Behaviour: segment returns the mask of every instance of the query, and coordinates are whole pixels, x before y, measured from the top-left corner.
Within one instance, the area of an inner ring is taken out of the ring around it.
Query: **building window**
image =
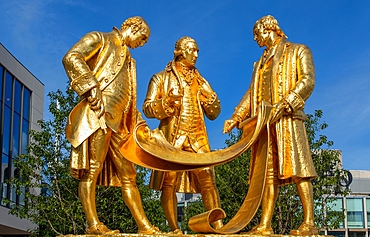
[[[338,212],[343,213],[343,198],[336,198],[336,199],[331,201],[331,202],[327,204],[328,208],[330,208],[331,212],[329,213],[328,211],[328,215],[329,214],[333,212]],[[344,222],[341,222],[339,226],[339,228],[344,228]],[[337,214],[334,215],[337,216]]]
[[[4,116],[3,121],[5,122],[2,124],[7,126],[2,126],[3,134],[2,139],[3,141],[2,146],[2,150],[3,154],[9,155],[10,134],[11,133],[10,129],[11,119],[11,109],[7,106],[5,106],[4,111]]]
[[[0,87],[0,101],[3,101],[3,78],[5,77],[4,72],[5,74],[5,69],[1,64],[0,66],[0,76],[1,80]]]
[[[6,182],[9,177],[9,171],[8,167],[5,167],[3,170],[3,178],[1,184],[2,191],[1,194],[1,205],[5,205],[4,199],[8,197],[8,186]]]
[[[364,216],[363,203],[362,198],[347,198],[347,212],[348,228],[364,228]],[[356,234],[358,232],[353,232],[353,234]],[[354,235],[352,236],[356,236],[358,235]]]
[[[184,211],[185,203],[178,203],[177,210],[178,215],[177,216],[177,221],[180,226],[181,226],[181,222],[183,221],[184,217]]]
[[[350,232],[352,231],[348,232],[348,237],[365,237],[366,236],[366,232]]]
[[[23,109],[22,118],[23,116],[22,123],[22,131],[21,146],[21,150],[22,154],[25,154],[26,152],[26,148],[29,142],[29,123],[30,111],[31,103],[30,105],[31,97],[31,91],[24,87],[23,90],[23,102],[22,107],[23,105]]]
[[[12,106],[12,102],[13,86],[13,77],[10,73],[6,71],[5,76],[5,104],[10,107]]]
[[[21,83],[17,80],[15,80],[14,91],[15,96],[14,97],[14,112],[15,112],[20,115],[21,113],[21,108],[22,92],[22,87]]]
[[[327,235],[337,237],[345,237],[345,232],[343,231],[329,231],[328,230]]]
[[[367,225],[369,229],[370,225],[370,198],[366,198],[366,207],[367,211],[366,209],[367,217]]]
[[[16,190],[5,183],[9,178],[16,177],[20,178],[21,176],[14,165],[13,160],[16,156],[26,152],[26,148],[29,141],[29,132],[31,100],[31,91],[27,88],[15,77],[2,66],[0,64],[1,87],[5,90],[1,90],[0,105],[0,143],[2,146],[2,159],[0,173],[0,205],[5,205],[4,200],[5,198],[11,201],[10,205],[7,207],[13,207],[15,205],[24,205],[24,196],[17,194]]]

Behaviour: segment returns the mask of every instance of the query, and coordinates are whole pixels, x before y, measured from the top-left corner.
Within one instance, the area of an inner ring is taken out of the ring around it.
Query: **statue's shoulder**
[[[93,31],[91,32],[90,32],[84,35],[81,40],[102,40],[100,39],[104,38],[104,34],[107,34],[102,32],[97,31]]]
[[[113,29],[113,30],[109,32],[105,32],[95,31],[90,32],[84,35],[81,40],[88,42],[103,42],[109,39],[111,39],[120,38],[118,29],[114,28]]]
[[[299,55],[301,57],[305,56],[310,55],[312,54],[311,50],[307,45],[300,43],[294,43],[287,41],[285,43],[285,50],[287,50],[286,52]]]
[[[290,47],[294,49],[299,49],[306,50],[304,49],[310,50],[308,46],[306,44],[298,43],[294,43],[287,41],[286,42],[286,47]]]
[[[169,73],[165,71],[167,70],[163,70],[159,72],[154,74],[151,78],[151,81],[156,83],[159,84],[162,82],[163,82],[164,78],[166,78],[166,74]]]
[[[169,73],[165,70],[161,70],[163,71],[158,72],[153,75],[153,77],[162,77],[167,73]]]
[[[171,73],[173,72],[173,68],[172,63],[174,62],[170,61],[165,67],[164,70],[161,71],[153,75],[153,77],[164,77],[166,74]]]

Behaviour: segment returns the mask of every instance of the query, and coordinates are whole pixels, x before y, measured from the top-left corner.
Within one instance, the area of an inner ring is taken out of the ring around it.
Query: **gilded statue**
[[[88,225],[86,233],[99,235],[120,233],[118,230],[110,230],[100,221],[97,214],[95,197],[96,185],[111,186],[121,186],[123,199],[131,212],[138,226],[138,233],[149,234],[160,233],[159,229],[151,225],[144,212],[139,191],[136,184],[136,171],[133,163],[127,160],[119,151],[120,144],[124,143],[141,117],[136,107],[136,68],[135,61],[131,56],[129,48],[133,49],[143,45],[147,42],[150,35],[150,28],[142,17],[132,17],[124,21],[120,29],[114,27],[110,33],[96,32],[89,33],[82,37],[67,53],[63,59],[63,64],[70,81],[70,87],[81,97],[81,102],[71,111],[66,129],[66,135],[72,146],[70,167],[72,176],[80,180],[78,191],[86,217]]]
[[[199,49],[195,40],[187,36],[181,38],[176,42],[174,52],[174,59],[168,63],[164,70],[154,75],[150,80],[146,96],[143,107],[143,113],[149,118],[155,118],[160,120],[159,129],[169,143],[180,150],[192,153],[205,153],[210,152],[210,148],[207,135],[204,118],[204,113],[208,119],[213,120],[217,118],[220,112],[220,102],[216,94],[211,87],[207,80],[203,78],[195,66],[198,56]],[[176,192],[195,193],[201,193],[204,206],[208,210],[220,207],[220,201],[215,182],[214,166],[210,166],[205,168],[182,172],[170,171],[166,172],[158,171],[153,171],[150,183],[150,187],[161,191],[161,201],[167,221],[173,233],[182,234],[177,222],[177,203]],[[222,220],[211,223],[216,229],[222,227]]]
[[[267,15],[256,21],[253,31],[255,41],[261,47],[265,47],[264,51],[258,62],[255,63],[250,87],[239,103],[230,119],[225,121],[224,132],[229,132],[247,118],[255,116],[259,105],[265,100],[273,105],[273,111],[269,123],[269,132],[268,149],[266,181],[262,198],[262,215],[259,225],[253,227],[249,234],[264,235],[270,235],[274,234],[271,224],[275,203],[278,196],[279,186],[294,182],[303,207],[304,215],[304,221],[297,230],[291,230],[291,235],[314,235],[319,233],[314,224],[314,214],[313,191],[311,180],[317,176],[312,160],[304,123],[306,116],[304,112],[305,101],[309,98],[314,88],[315,82],[315,75],[312,54],[309,48],[305,45],[288,42],[286,36],[273,16]],[[259,145],[258,141],[252,148],[252,156],[251,171],[255,162],[256,153],[254,148]],[[253,172],[249,175],[253,177]]]

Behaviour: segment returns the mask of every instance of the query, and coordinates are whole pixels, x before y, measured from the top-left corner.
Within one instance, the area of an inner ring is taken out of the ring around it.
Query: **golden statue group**
[[[135,220],[140,234],[161,234],[160,230],[149,222],[143,210],[139,191],[136,185],[136,172],[134,164],[136,160],[151,161],[145,166],[153,169],[150,184],[151,188],[161,190],[161,203],[172,234],[182,234],[177,222],[177,203],[176,192],[201,193],[203,203],[207,211],[220,210],[220,200],[215,181],[214,166],[232,160],[251,146],[252,152],[250,175],[250,185],[259,186],[258,192],[250,190],[241,210],[252,218],[261,202],[262,216],[259,224],[250,230],[247,234],[268,236],[274,234],[271,224],[272,216],[280,185],[294,182],[303,207],[304,221],[298,229],[290,231],[292,235],[317,235],[318,231],[314,224],[312,179],[316,177],[304,125],[305,116],[304,109],[305,102],[313,91],[315,80],[314,67],[311,52],[305,45],[288,42],[276,19],[271,16],[264,16],[256,22],[253,29],[254,39],[260,47],[265,47],[263,54],[254,66],[250,87],[239,103],[230,119],[225,121],[224,134],[236,127],[243,130],[243,137],[240,142],[224,150],[211,152],[205,125],[204,116],[213,121],[220,113],[220,101],[207,80],[203,78],[195,66],[199,50],[196,41],[189,37],[182,37],[175,43],[174,58],[166,66],[164,70],[154,75],[150,80],[142,111],[147,118],[155,118],[160,121],[157,131],[148,131],[140,138],[139,126],[146,125],[136,107],[136,66],[128,48],[133,49],[146,43],[150,35],[149,25],[140,17],[133,17],[126,20],[119,29],[115,28],[109,33],[93,32],[84,36],[69,50],[63,59],[63,64],[70,81],[70,86],[81,98],[80,103],[71,111],[66,129],[66,135],[72,146],[70,167],[72,176],[80,180],[78,191],[88,224],[86,234],[106,235],[119,233],[119,230],[110,230],[99,220],[95,202],[96,185],[121,186],[123,199]],[[206,225],[199,216],[189,223],[194,231],[227,234],[237,233],[247,225],[250,219],[237,214],[228,224],[223,225],[221,218],[208,218]],[[258,196],[259,203],[251,205],[248,195]],[[158,167],[166,161],[168,169]],[[127,150],[141,151],[136,153]]]

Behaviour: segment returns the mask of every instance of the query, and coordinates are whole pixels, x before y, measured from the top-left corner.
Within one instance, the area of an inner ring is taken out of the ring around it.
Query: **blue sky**
[[[308,45],[313,53],[316,70],[316,88],[306,104],[306,113],[312,113],[317,109],[323,110],[324,114],[323,120],[330,125],[324,132],[334,143],[334,148],[342,150],[344,169],[370,170],[370,92],[370,59],[369,32],[370,14],[370,1],[318,0],[305,1],[293,0],[256,1],[240,0],[148,1],[138,0],[134,1],[60,0],[16,1],[0,1],[0,42],[27,68],[44,84],[46,93],[59,89],[65,90],[68,81],[61,63],[61,59],[71,46],[85,34],[91,31],[110,32],[113,26],[119,26],[126,18],[137,15],[142,16],[148,23],[151,28],[151,36],[148,43],[142,48],[131,50],[137,62],[138,96],[138,108],[141,109],[149,79],[155,73],[161,71],[172,58],[174,45],[177,39],[187,35],[193,37],[198,43],[200,50],[197,67],[203,76],[209,81],[221,100],[222,112],[216,120],[206,122],[212,148],[223,148],[228,137],[222,134],[223,122],[230,117],[235,107],[249,86],[253,63],[259,59],[262,51],[253,40],[252,28],[256,20],[265,15],[271,14],[276,17],[290,41]],[[50,119],[47,109],[48,101],[45,93],[45,119]],[[151,127],[155,128],[158,122],[152,119],[147,121]]]

